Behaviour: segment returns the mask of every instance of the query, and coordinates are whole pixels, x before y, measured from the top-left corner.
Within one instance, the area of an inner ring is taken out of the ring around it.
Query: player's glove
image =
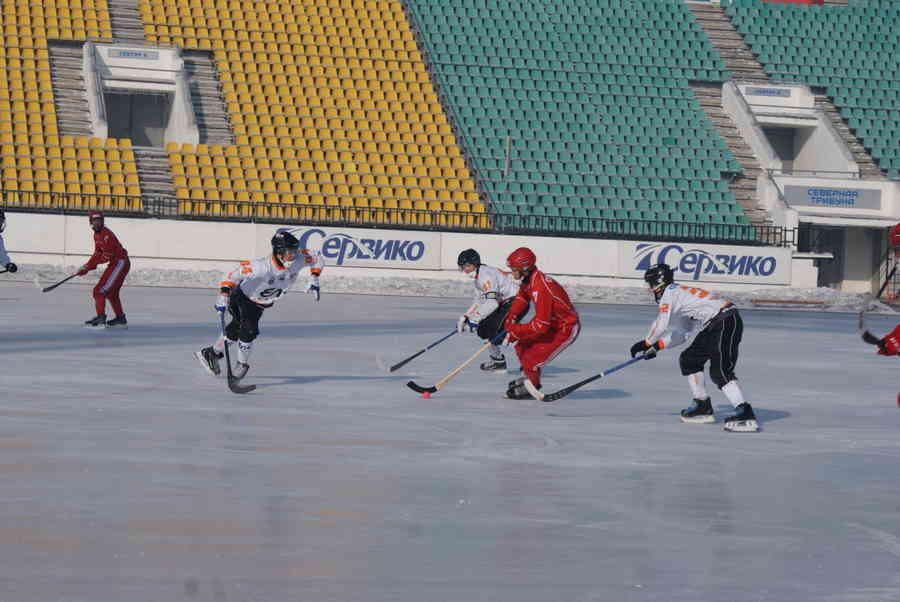
[[[471,332],[477,328],[477,324],[470,321],[467,315],[463,315],[458,318],[457,324],[457,332],[461,334],[465,332],[467,328]]]
[[[660,342],[658,341],[652,345],[647,344],[646,340],[643,339],[633,344],[630,350],[632,359],[633,358],[643,353],[643,359],[647,360],[655,358],[658,351],[662,348]]]
[[[321,296],[320,291],[319,278],[314,276],[309,281],[306,288],[306,293],[310,293],[314,295],[316,301],[319,302]]]
[[[6,268],[8,272],[13,273],[17,272],[18,268],[16,264],[11,262],[7,264],[6,264],[5,268]]]
[[[214,308],[218,312],[224,313],[229,305],[230,298],[229,294],[223,292],[218,295]]]
[[[77,272],[78,277],[79,276],[83,276],[87,274],[90,270],[85,266],[82,266]]]

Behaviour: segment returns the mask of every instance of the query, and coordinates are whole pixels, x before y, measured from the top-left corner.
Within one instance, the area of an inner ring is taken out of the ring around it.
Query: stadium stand
[[[900,4],[892,0],[872,0],[851,2],[847,5],[811,6],[769,3],[758,0],[730,0],[723,3],[729,16],[774,81],[800,81],[812,86],[824,88],[849,126],[890,179],[900,179],[900,79],[900,41],[897,36],[900,26]]]
[[[92,0],[31,3],[23,1],[5,2],[0,6],[0,23],[4,31],[0,44],[0,150],[4,202],[7,206],[50,207],[77,209],[99,208],[122,211],[140,211],[142,207],[139,184],[130,141],[60,135],[54,98],[48,43],[48,39],[77,40],[111,38],[111,27],[105,2]]]
[[[722,81],[728,77],[722,61],[683,2],[604,0],[577,0],[560,5],[535,1],[510,4],[501,0],[466,0],[450,3],[433,0],[410,0],[411,13],[422,34],[423,45],[449,110],[454,116],[484,192],[503,227],[576,229],[650,235],[677,235],[679,224],[705,223],[744,224],[748,222],[727,185],[726,175],[742,170],[687,85],[689,80]]]
[[[258,217],[313,219],[327,216],[329,207],[341,207],[350,221],[384,221],[384,210],[401,209],[402,225],[432,225],[434,211],[456,213],[456,222],[441,225],[487,225],[487,216],[444,111],[434,91],[400,3],[395,0],[248,3],[205,0],[194,3],[172,0],[141,0],[147,41],[213,51],[235,138],[235,146],[167,144],[176,190],[183,213],[198,216],[254,215]]]

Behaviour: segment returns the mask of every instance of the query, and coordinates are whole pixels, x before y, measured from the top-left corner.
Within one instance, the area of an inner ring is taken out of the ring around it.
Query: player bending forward
[[[519,282],[514,279],[511,274],[481,263],[480,256],[474,249],[468,249],[461,252],[458,257],[458,264],[460,271],[473,277],[476,292],[473,303],[457,321],[457,329],[460,334],[467,329],[476,329],[477,336],[485,340],[490,340],[497,336],[519,287]],[[498,345],[490,345],[490,360],[481,364],[481,370],[501,373],[505,373],[507,369],[506,359]]]
[[[525,399],[531,397],[524,383],[526,377],[536,389],[541,389],[540,379],[542,368],[576,340],[580,332],[580,323],[578,314],[564,289],[553,279],[536,269],[536,257],[530,249],[522,247],[515,250],[508,256],[507,263],[515,278],[521,280],[521,285],[505,319],[504,327],[508,333],[506,343],[514,344],[525,376],[510,382],[505,396],[512,399]],[[517,323],[526,313],[531,303],[535,306],[532,321],[522,324]]]
[[[692,343],[680,356],[681,373],[687,377],[694,399],[691,407],[681,411],[681,421],[689,423],[714,423],[715,419],[711,401],[704,384],[704,364],[710,360],[710,376],[736,409],[736,414],[725,418],[725,431],[754,432],[759,428],[752,406],[745,401],[734,372],[743,330],[743,324],[737,306],[703,289],[675,284],[672,268],[665,264],[656,264],[646,270],[644,277],[659,306],[659,313],[646,338],[635,343],[630,349],[632,358],[642,353],[646,359],[651,359],[662,349],[682,344],[694,332],[698,332]]]
[[[302,269],[308,266],[310,270],[310,278],[305,292],[315,294],[316,302],[320,297],[319,277],[324,266],[320,252],[300,249],[299,241],[287,229],[279,229],[271,240],[272,254],[256,260],[241,262],[238,267],[226,274],[220,285],[220,293],[215,305],[216,311],[224,313],[227,308],[232,318],[224,330],[230,344],[237,342],[238,350],[237,361],[233,374],[236,379],[244,378],[249,370],[249,361],[254,341],[259,333],[259,321],[264,310],[270,307],[292,287]],[[221,335],[214,345],[202,349],[194,354],[208,372],[214,376],[220,373],[219,359],[223,358],[225,337]]]
[[[18,268],[16,264],[12,262],[6,251],[2,234],[0,237],[0,266],[3,266],[8,273],[13,273],[17,272]],[[1,207],[0,210],[0,234],[5,230],[5,214]]]

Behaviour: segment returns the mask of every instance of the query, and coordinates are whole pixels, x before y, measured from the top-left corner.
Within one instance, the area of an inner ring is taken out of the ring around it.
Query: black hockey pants
[[[230,341],[239,340],[246,343],[252,342],[259,335],[259,322],[265,307],[255,303],[245,296],[239,287],[231,294],[228,308],[232,318],[225,329],[226,336]]]
[[[477,329],[477,336],[482,339],[486,340],[490,340],[496,337],[503,324],[509,310],[512,304],[514,297],[504,301],[490,314],[485,318],[479,322]]]
[[[680,369],[684,376],[704,371],[705,362],[710,361],[710,377],[719,389],[736,378],[734,371],[738,357],[740,343],[742,338],[743,326],[742,318],[736,308],[731,308],[714,317],[706,327],[700,331],[692,343],[680,356]]]

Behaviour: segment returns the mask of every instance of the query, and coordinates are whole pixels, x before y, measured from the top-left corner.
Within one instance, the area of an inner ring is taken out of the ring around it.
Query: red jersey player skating
[[[507,259],[507,264],[516,279],[521,279],[522,283],[504,322],[504,327],[508,333],[507,342],[513,343],[525,376],[510,382],[505,396],[514,399],[525,399],[531,397],[523,383],[526,377],[537,389],[541,387],[540,379],[542,368],[555,358],[576,340],[580,332],[579,316],[566,292],[559,283],[536,268],[536,256],[530,249],[522,247],[512,252]],[[517,323],[528,311],[530,304],[534,304],[534,316],[528,323]]]
[[[85,322],[86,328],[127,328],[127,321],[119,296],[119,292],[130,269],[130,261],[127,252],[113,233],[105,227],[103,212],[94,211],[89,214],[89,222],[94,232],[95,251],[85,264],[78,270],[77,275],[83,276],[104,262],[109,264],[93,290],[96,312],[96,317]],[[108,299],[116,317],[107,322],[105,306]]]

